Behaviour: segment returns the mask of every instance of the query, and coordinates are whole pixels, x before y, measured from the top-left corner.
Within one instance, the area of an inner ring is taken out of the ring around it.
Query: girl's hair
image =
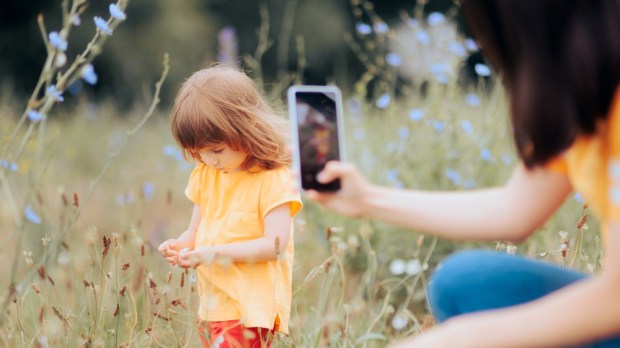
[[[599,121],[606,119],[614,93],[620,82],[620,0],[465,0],[463,5],[468,24],[489,63],[500,73],[511,98],[511,110],[515,144],[520,155],[527,167],[543,164],[569,147],[578,135],[590,135],[596,132]]]
[[[262,169],[273,169],[290,163],[290,157],[286,148],[286,120],[279,116],[265,100],[252,80],[243,72],[236,68],[222,65],[215,65],[193,73],[182,85],[175,99],[171,126],[174,137],[183,150],[184,157],[200,160],[198,150],[220,144],[225,144],[238,151],[245,151],[249,156],[244,164],[247,169],[257,166]]]

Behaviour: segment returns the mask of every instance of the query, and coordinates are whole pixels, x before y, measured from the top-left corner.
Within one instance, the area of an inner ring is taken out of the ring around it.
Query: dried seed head
[[[153,289],[157,287],[156,283],[151,279],[153,278],[149,278],[149,287]]]
[[[122,286],[124,287],[119,291],[119,295],[122,297],[124,297],[126,290],[126,286]]]
[[[122,269],[123,271],[127,270],[130,266],[130,263],[126,263],[122,265]]]
[[[61,195],[61,200],[63,204],[64,207],[68,206],[68,200],[64,192],[61,192],[60,197]]]
[[[142,244],[140,249],[141,255],[142,256],[146,255],[145,254],[145,248],[144,244]]]
[[[111,243],[111,239],[106,237],[107,236],[103,236],[103,243],[104,247],[102,253],[103,256],[107,255]]]
[[[117,302],[116,306],[113,316],[115,317],[119,315],[120,311],[120,307],[118,303]]]
[[[77,193],[75,191],[73,194],[73,206],[77,208],[78,206],[79,208],[79,198]]]
[[[182,288],[184,287],[185,277],[185,273],[181,273],[180,283],[180,287]]]
[[[169,284],[172,278],[172,272],[168,272],[167,278],[166,279],[166,283]]]
[[[577,224],[577,228],[580,229],[582,228],[587,221],[588,220],[588,216],[589,215],[585,214],[584,215],[583,214]]]
[[[55,286],[55,282],[54,281],[51,277],[52,276],[47,275],[47,278],[49,282],[50,282],[52,286]]]
[[[46,274],[45,267],[42,265],[37,268],[37,270],[38,274],[41,279],[45,279]]]
[[[38,294],[40,294],[40,288],[36,285],[38,284],[32,284],[32,289]]]

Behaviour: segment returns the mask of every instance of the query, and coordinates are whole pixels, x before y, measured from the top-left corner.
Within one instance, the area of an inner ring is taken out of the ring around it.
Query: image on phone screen
[[[289,91],[289,106],[293,131],[294,163],[298,168],[298,184],[303,190],[336,191],[340,189],[340,181],[336,180],[328,183],[319,183],[316,178],[318,173],[322,170],[327,162],[333,160],[342,160],[340,139],[341,127],[341,98],[340,91],[334,86],[293,86]]]

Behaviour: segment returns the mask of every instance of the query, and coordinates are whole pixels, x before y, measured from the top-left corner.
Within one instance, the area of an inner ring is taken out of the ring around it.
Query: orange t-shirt
[[[302,208],[300,196],[296,193],[289,169],[285,167],[253,173],[245,171],[233,173],[224,173],[201,163],[192,171],[185,193],[187,197],[201,208],[201,219],[195,243],[196,247],[231,243],[256,239],[264,235],[264,218],[270,210],[282,204],[289,203],[291,218]],[[289,241],[287,246],[280,246],[280,259],[276,261],[250,263],[246,262],[228,263],[224,261],[197,267],[200,302],[198,314],[202,320],[211,321],[241,320],[245,327],[262,327],[288,333],[288,322],[290,313],[292,289],[293,239],[293,226],[291,225]]]
[[[551,170],[568,175],[574,190],[581,193],[589,206],[602,221],[611,221],[620,222],[620,87],[615,94],[607,120],[599,125],[595,134],[588,136],[579,136],[567,151],[550,162],[546,167]],[[607,226],[603,223],[603,240],[607,239]]]

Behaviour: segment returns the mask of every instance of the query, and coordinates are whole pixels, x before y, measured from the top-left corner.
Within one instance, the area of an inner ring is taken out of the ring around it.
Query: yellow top
[[[261,237],[264,233],[264,218],[270,210],[284,203],[290,203],[290,212],[292,217],[301,209],[302,205],[299,194],[294,191],[294,185],[288,168],[283,168],[252,173],[245,171],[233,173],[224,173],[199,163],[191,174],[185,193],[187,197],[201,208],[201,220],[195,243],[196,247],[247,241]],[[259,327],[272,329],[288,334],[288,324],[290,313],[292,289],[293,239],[293,226],[291,225],[289,242],[285,249],[281,245],[279,261],[259,262],[254,263],[238,262],[234,263],[223,261],[197,267],[198,281],[198,290],[200,297],[199,317],[203,320],[210,321],[241,320],[246,327]]]
[[[615,221],[620,223],[620,87],[615,94],[607,120],[598,125],[596,133],[592,135],[578,137],[569,149],[548,164],[549,169],[568,175],[574,190],[581,193],[589,206],[603,222]],[[607,239],[607,224],[603,223],[603,241]]]

